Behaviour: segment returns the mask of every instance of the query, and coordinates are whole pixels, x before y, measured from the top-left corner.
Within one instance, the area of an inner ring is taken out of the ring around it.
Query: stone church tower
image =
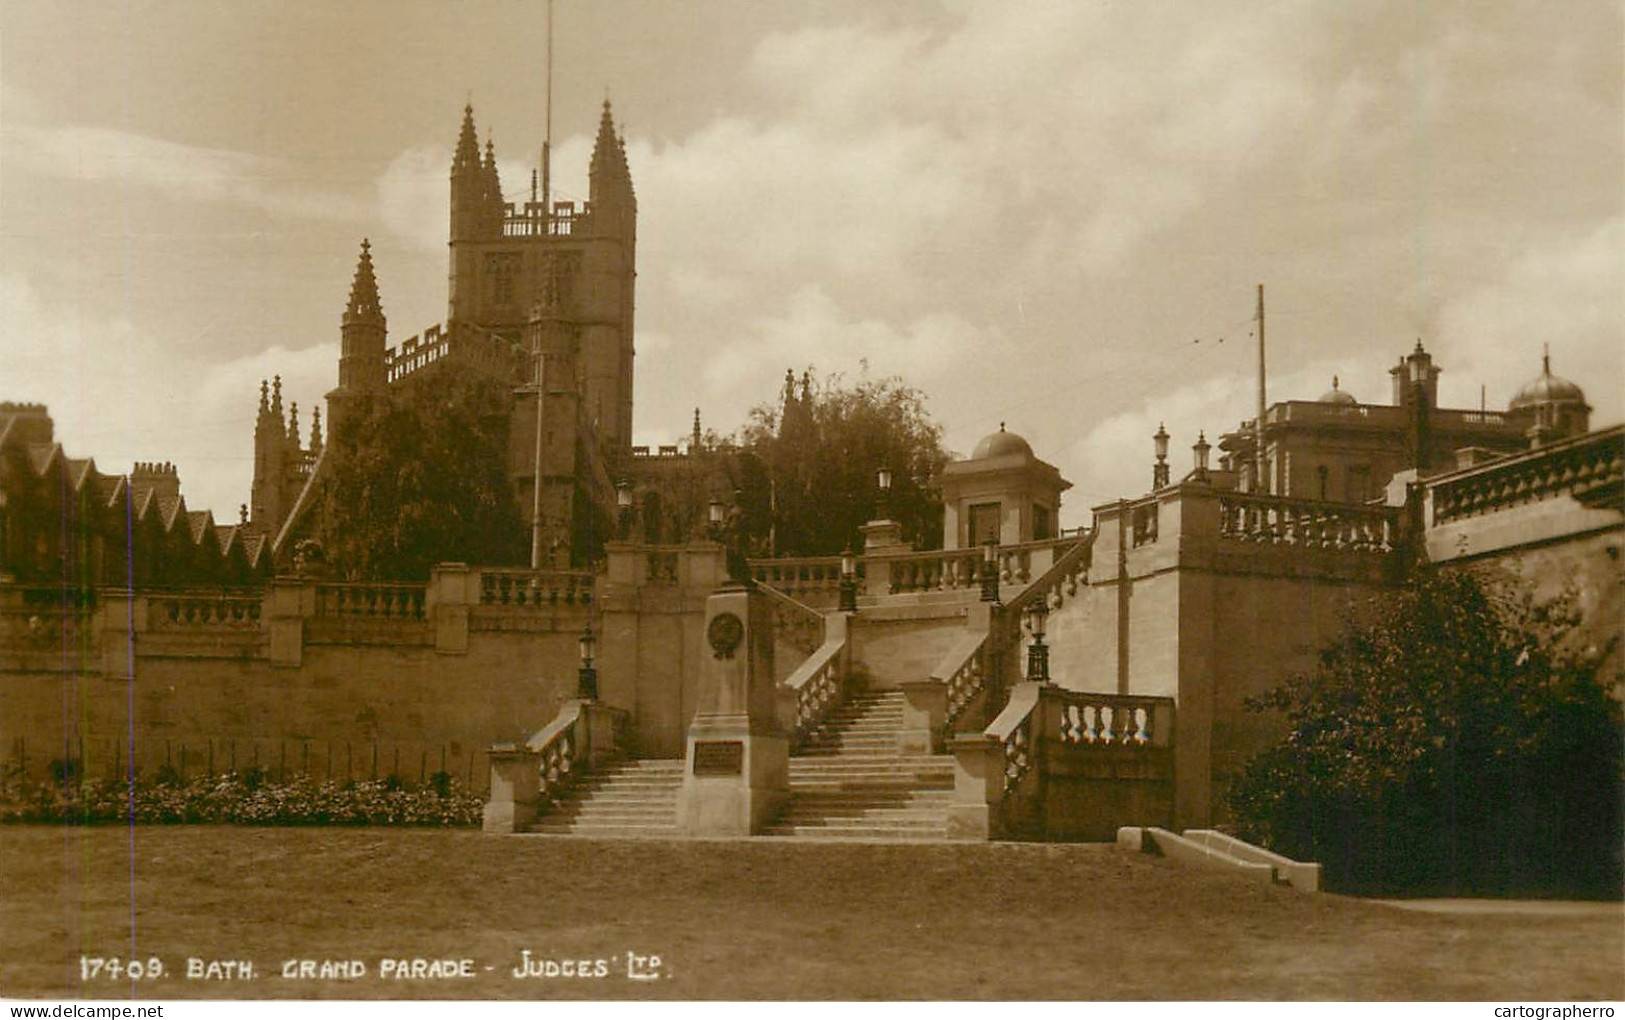
[[[556,202],[532,179],[528,202],[506,201],[492,143],[479,144],[472,106],[466,106],[450,171],[449,273],[446,322],[390,348],[370,244],[364,239],[342,320],[338,386],[327,395],[329,429],[338,429],[365,397],[393,393],[455,375],[491,378],[508,385],[513,395],[507,462],[510,488],[523,518],[530,521],[536,505],[556,562],[563,550],[578,559],[585,540],[591,546],[593,521],[614,515],[614,479],[630,470],[633,403],[633,334],[637,203],[621,134],[605,101],[591,160],[587,203]],[[278,557],[285,556],[322,479],[320,434],[302,449],[295,424],[282,423],[280,387],[273,400],[262,393],[256,440],[253,523],[274,538]]]

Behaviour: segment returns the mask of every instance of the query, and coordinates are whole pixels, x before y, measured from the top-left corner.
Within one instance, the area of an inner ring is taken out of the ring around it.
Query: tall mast
[[[1255,473],[1258,492],[1266,494],[1271,490],[1266,467],[1265,420],[1266,412],[1265,308],[1264,295],[1264,285],[1259,283],[1257,293],[1258,353],[1258,393],[1255,435],[1256,439],[1256,464]]]
[[[546,78],[544,98],[544,138],[541,157],[541,184],[543,215],[543,234],[551,234],[550,161],[552,66],[553,44],[553,0],[548,0],[547,13]]]

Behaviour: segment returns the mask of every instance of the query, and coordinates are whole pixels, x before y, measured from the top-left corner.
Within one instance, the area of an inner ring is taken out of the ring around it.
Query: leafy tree
[[[940,547],[942,523],[939,481],[947,456],[941,445],[942,430],[926,409],[923,395],[897,377],[874,379],[863,376],[853,385],[834,374],[817,383],[808,371],[799,388],[787,383],[789,400],[755,406],[742,433],[742,443],[764,466],[768,482],[768,507],[747,508],[747,522],[753,531],[768,527],[773,540],[760,543],[780,555],[835,555],[848,544],[861,549],[861,526],[877,516],[877,470],[888,467],[894,476],[886,514],[901,524],[904,539],[924,548]]]
[[[1619,895],[1621,875],[1621,707],[1598,676],[1607,649],[1575,649],[1578,621],[1571,595],[1540,606],[1501,580],[1468,572],[1421,571],[1399,591],[1385,592],[1356,616],[1363,621],[1321,654],[1319,666],[1250,704],[1255,711],[1284,711],[1290,730],[1280,743],[1252,760],[1230,792],[1242,833],[1287,854],[1324,863],[1329,884],[1354,891]]]
[[[330,438],[328,478],[315,514],[314,534],[332,567],[349,578],[422,580],[436,562],[455,561],[488,564],[524,562],[528,536],[507,483],[504,458],[508,450],[508,402],[500,382],[439,377],[392,399],[377,398],[362,402]]]

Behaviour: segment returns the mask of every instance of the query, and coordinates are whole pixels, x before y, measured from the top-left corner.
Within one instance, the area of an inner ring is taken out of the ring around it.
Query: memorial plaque
[[[694,744],[693,776],[729,776],[742,774],[744,745],[742,741],[701,741]]]

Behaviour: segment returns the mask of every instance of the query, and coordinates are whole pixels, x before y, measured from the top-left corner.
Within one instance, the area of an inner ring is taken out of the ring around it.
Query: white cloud
[[[100,319],[80,308],[67,315],[42,300],[29,280],[18,273],[0,273],[0,320],[7,324],[0,336],[0,377],[6,388],[0,398],[46,403],[55,422],[56,437],[71,457],[93,457],[103,473],[125,474],[136,460],[170,460],[177,465],[189,507],[213,510],[220,521],[236,521],[236,506],[248,500],[253,468],[252,436],[261,379],[281,374],[285,403],[299,402],[301,435],[308,440],[312,412],[336,381],[337,343],[292,350],[277,346],[245,357],[204,364],[157,338],[140,334],[128,321]]]
[[[1518,386],[1537,376],[1542,345],[1550,345],[1555,373],[1581,383],[1594,410],[1593,423],[1601,425],[1625,419],[1625,351],[1620,342],[1625,308],[1625,217],[1620,217],[1584,233],[1561,233],[1523,248],[1509,262],[1500,277],[1447,303],[1440,314],[1439,359],[1447,371],[1440,388],[1458,404],[1476,405],[1480,381],[1488,385],[1491,405],[1503,408]]]

